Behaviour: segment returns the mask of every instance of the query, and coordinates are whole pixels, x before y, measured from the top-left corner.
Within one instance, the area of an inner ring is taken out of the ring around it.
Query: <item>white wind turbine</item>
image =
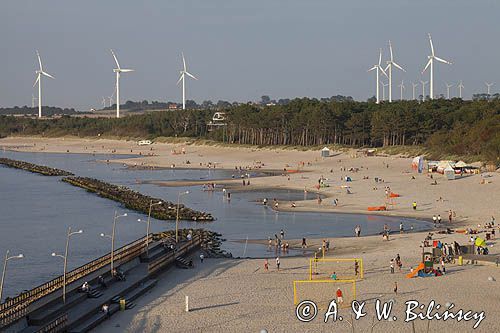
[[[429,82],[427,81],[420,81],[420,82],[422,85],[422,101],[425,101],[425,85]]]
[[[379,79],[379,72],[382,72],[387,78],[387,75],[383,68],[381,67],[382,55],[382,49],[380,49],[379,55],[379,59],[378,64],[375,64],[372,68],[368,70],[368,72],[371,71],[376,70],[376,103],[378,104],[380,103],[379,84],[380,80]]]
[[[39,52],[37,50],[36,52],[38,59],[40,68],[36,72],[36,79],[34,84],[33,86],[34,88],[38,82],[38,107],[39,111],[38,113],[38,117],[41,118],[42,114],[42,90],[41,86],[42,80],[42,75],[55,79],[53,76],[43,71],[42,63]]]
[[[418,83],[412,83],[413,92],[412,97],[413,100],[417,99],[416,98],[415,94],[416,88],[418,85]]]
[[[186,75],[196,80],[198,80],[196,77],[187,71],[186,63],[183,52],[182,54],[181,52],[183,64],[183,68],[180,72],[180,76],[178,81],[177,82],[178,85],[182,80],[182,98],[183,110],[185,110],[185,100],[186,102],[185,95],[185,77]]]
[[[121,73],[131,72],[135,70],[131,69],[122,69],[120,66],[116,56],[113,50],[111,50],[111,52],[116,63],[117,67],[117,68],[112,70],[116,73],[116,104],[117,118],[121,117],[120,116],[120,99],[119,82]]]
[[[430,99],[434,99],[433,90],[433,64],[434,60],[436,60],[443,63],[451,65],[452,63],[439,57],[435,56],[435,53],[430,33],[428,34],[431,50],[431,55],[427,57],[429,59],[422,73],[423,74],[427,69],[430,65],[430,94],[429,92]]]
[[[491,88],[494,84],[495,83],[491,83],[485,82],[485,84],[487,87],[487,93],[489,97],[490,95]]]
[[[382,96],[383,94],[382,100],[385,101],[385,87],[386,87],[390,84],[386,83],[384,84],[381,80],[380,82],[382,85],[382,89],[383,93]]]
[[[400,85],[397,86],[400,88],[400,100],[403,100],[403,90],[405,90],[404,81],[402,80]]]
[[[464,89],[464,86],[462,81],[460,81],[457,87],[458,87],[459,91],[459,98],[463,99],[462,98],[462,89]]]
[[[106,106],[106,98],[104,97],[102,97],[102,99],[101,103],[104,109]]]
[[[450,88],[453,87],[453,84],[450,84],[446,83],[447,93],[447,99],[450,99]]]
[[[393,57],[393,53],[391,41],[389,41],[390,56],[390,60],[386,62],[387,64],[385,71],[388,71],[388,75],[389,83],[388,82],[389,88],[389,102],[392,102],[392,68],[393,66],[405,72],[405,71],[401,66],[394,62]]]

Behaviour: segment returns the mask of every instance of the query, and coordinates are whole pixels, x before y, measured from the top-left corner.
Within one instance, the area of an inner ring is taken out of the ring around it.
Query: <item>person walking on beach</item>
[[[354,264],[354,269],[355,275],[356,277],[359,273],[359,264],[357,260],[356,260]]]
[[[404,232],[404,227],[402,222],[401,221],[399,226],[400,234],[403,234]]]
[[[439,216],[438,214],[437,219],[438,224],[441,224],[442,219],[440,215]]]
[[[301,247],[303,248],[307,248],[306,239],[304,236],[302,239],[302,243]]]
[[[452,223],[452,210],[449,210],[449,216],[448,214],[449,223]]]
[[[264,270],[267,272],[269,268],[269,266],[268,259],[265,259],[264,264]]]
[[[277,269],[279,272],[280,268],[280,260],[279,256],[277,257],[276,258],[276,263]]]
[[[394,259],[391,258],[390,263],[390,270],[391,274],[394,274]]]
[[[434,224],[436,224],[437,220],[437,219],[436,215],[433,215],[432,219]]]
[[[398,266],[399,271],[401,271],[402,266],[401,259],[399,254],[397,254],[395,261],[397,266]]]
[[[416,210],[417,208],[417,204],[415,200],[412,204],[413,210]]]
[[[203,263],[204,259],[204,255],[202,252],[199,257],[200,258],[200,262]]]
[[[394,292],[396,296],[397,294],[398,288],[397,283],[398,282],[394,282]]]
[[[280,234],[281,239],[284,239],[285,233],[283,229],[281,229]]]

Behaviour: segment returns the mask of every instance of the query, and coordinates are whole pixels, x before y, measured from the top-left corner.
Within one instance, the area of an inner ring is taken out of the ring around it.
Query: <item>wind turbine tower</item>
[[[459,98],[463,99],[462,98],[462,89],[464,89],[464,86],[462,81],[460,81],[457,87],[458,87],[459,91]]]
[[[400,92],[400,100],[403,100],[403,90],[405,90],[404,82],[402,79],[400,86],[399,84]]]
[[[399,65],[395,62],[394,61],[393,57],[393,53],[391,41],[389,41],[390,56],[390,60],[388,61],[387,62],[387,66],[385,70],[386,71],[388,72],[388,77],[389,81],[388,86],[389,84],[389,102],[392,102],[392,68],[393,66],[399,69],[404,72],[406,71]]]
[[[433,89],[433,79],[434,75],[433,72],[433,68],[434,60],[447,64],[451,65],[452,63],[439,57],[435,56],[435,53],[430,33],[428,34],[431,50],[431,54],[432,55],[428,56],[428,61],[423,71],[422,70],[422,75],[430,66],[430,90],[429,95],[431,100],[432,99],[434,98]]]
[[[429,82],[427,81],[420,81],[420,82],[422,85],[422,101],[425,101],[425,85]]]
[[[41,118],[42,116],[42,87],[41,89],[42,83],[42,76],[46,76],[50,78],[54,79],[54,77],[43,70],[42,63],[40,55],[38,51],[36,51],[37,56],[39,63],[39,70],[36,71],[36,79],[34,84],[33,86],[34,88],[38,82],[38,117]]]
[[[491,88],[494,84],[495,83],[491,83],[485,82],[485,84],[487,87],[487,92],[488,96],[490,96]]]
[[[450,88],[454,86],[451,84],[446,83],[447,93],[447,98],[449,101],[450,97]]]
[[[368,70],[368,72],[371,71],[375,70],[376,72],[376,103],[378,104],[380,103],[379,84],[380,84],[379,73],[380,72],[387,77],[387,75],[383,68],[381,67],[382,55],[382,49],[380,49],[379,55],[379,59],[378,64],[375,64],[372,68]]]
[[[380,83],[382,84],[382,93],[383,91],[382,95],[382,97],[383,95],[382,100],[385,101],[385,87],[386,87],[390,84],[386,83],[385,84],[381,81]]]
[[[122,69],[120,66],[116,56],[113,50],[111,50],[111,52],[116,63],[117,67],[112,71],[116,73],[116,115],[118,119],[120,116],[120,97],[119,84],[121,73],[131,72],[135,70],[131,69]]]
[[[177,82],[178,85],[182,80],[182,98],[183,110],[185,110],[185,102],[186,100],[185,95],[186,97],[185,90],[185,79],[186,75],[196,80],[198,80],[196,77],[187,71],[186,61],[185,60],[183,52],[182,54],[181,52],[183,64],[183,68],[180,72],[180,76],[178,81]]]
[[[418,85],[418,83],[412,83],[412,90],[413,94],[412,95],[412,99],[415,100],[416,98],[416,93],[415,95],[416,88]]]

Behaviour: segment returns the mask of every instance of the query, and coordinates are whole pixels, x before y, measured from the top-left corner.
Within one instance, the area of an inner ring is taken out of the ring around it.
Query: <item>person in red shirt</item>
[[[337,288],[336,294],[337,298],[337,302],[338,304],[342,304],[343,302],[343,295],[341,290],[339,289],[341,288]]]

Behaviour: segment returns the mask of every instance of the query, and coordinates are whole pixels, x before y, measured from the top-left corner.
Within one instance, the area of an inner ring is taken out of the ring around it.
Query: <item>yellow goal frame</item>
[[[297,306],[300,302],[305,300],[299,300],[297,296],[297,284],[324,283],[336,284],[343,283],[351,283],[352,301],[356,300],[356,280],[349,279],[347,280],[334,280],[331,279],[327,280],[294,280],[293,283],[293,296],[294,306]],[[341,306],[342,308],[351,306],[351,303],[345,304]],[[332,295],[332,300],[336,299],[336,295]]]
[[[324,262],[345,262],[349,261],[353,262],[353,263],[357,261],[359,264],[359,276],[356,278],[354,274],[353,275],[354,279],[339,279],[344,281],[349,280],[362,280],[364,277],[364,272],[363,259],[361,258],[310,258],[309,267],[309,280],[313,280],[313,275],[317,270],[317,263]]]

